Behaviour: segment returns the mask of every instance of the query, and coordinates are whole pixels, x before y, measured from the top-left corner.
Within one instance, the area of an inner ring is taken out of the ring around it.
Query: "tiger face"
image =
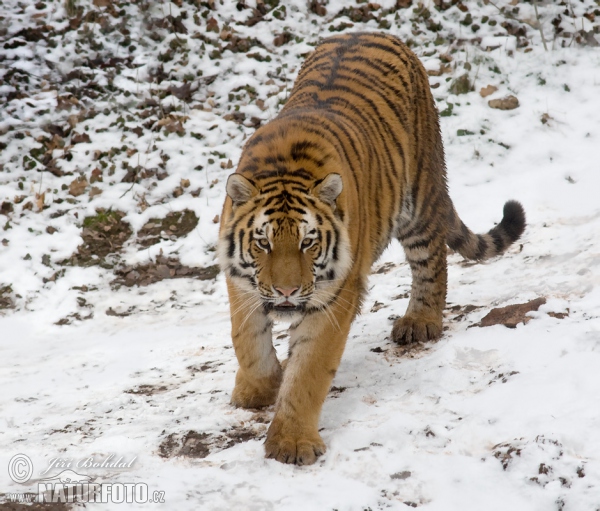
[[[226,221],[218,247],[220,264],[229,277],[243,290],[246,300],[239,306],[260,307],[274,320],[295,321],[308,312],[321,309],[329,303],[332,290],[337,288],[348,272],[351,264],[347,228],[343,221],[343,216],[336,208],[336,200],[343,188],[341,177],[336,173],[331,173],[321,180],[277,180],[276,184],[268,181],[255,182],[239,174],[232,174],[227,181],[227,193],[232,202],[231,216]]]

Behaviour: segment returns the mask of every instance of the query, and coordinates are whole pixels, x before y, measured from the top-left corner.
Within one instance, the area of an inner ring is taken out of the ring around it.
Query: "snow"
[[[164,509],[331,510],[397,509],[454,510],[596,510],[600,502],[600,170],[597,156],[600,133],[600,52],[552,33],[551,21],[567,7],[538,1],[549,52],[544,51],[539,32],[529,27],[526,48],[499,26],[504,18],[494,6],[465,2],[476,23],[483,15],[498,18],[498,26],[482,25],[476,39],[456,5],[443,13],[426,3],[444,38],[453,35],[466,41],[429,45],[435,38],[411,7],[384,15],[394,34],[409,40],[429,71],[436,71],[453,48],[450,73],[430,77],[440,112],[452,105],[452,115],[441,118],[451,196],[462,219],[475,231],[485,232],[500,220],[505,200],[521,200],[529,222],[524,236],[504,256],[481,264],[469,264],[455,254],[449,256],[449,288],[442,340],[406,350],[388,341],[393,316],[404,314],[411,277],[400,246],[392,243],[375,266],[362,314],[352,326],[344,356],[319,422],[328,451],[311,467],[295,467],[264,459],[262,442],[274,410],[241,410],[228,405],[237,365],[231,345],[228,300],[222,274],[213,280],[172,279],[141,287],[113,287],[111,269],[60,265],[81,245],[82,220],[102,208],[122,211],[135,233],[149,220],[189,208],[200,221],[189,235],[142,248],[129,240],[119,262],[133,266],[172,254],[191,267],[215,264],[215,247],[229,159],[235,167],[245,139],[252,133],[251,116],[267,121],[278,113],[305,54],[342,21],[355,24],[345,31],[378,30],[377,20],[361,23],[333,16],[349,3],[330,0],[325,18],[312,14],[301,0],[289,2],[283,21],[270,13],[254,27],[235,24],[251,17],[250,8],[239,11],[226,1],[195,24],[193,14],[209,10],[182,3],[127,4],[133,50],[119,44],[120,33],[102,33],[99,23],[82,24],[53,46],[44,41],[1,50],[2,96],[16,91],[6,72],[17,67],[32,74],[28,85],[20,81],[25,96],[5,100],[0,120],[0,202],[9,201],[15,209],[0,218],[0,288],[10,284],[15,309],[0,309],[0,494],[29,491],[53,458],[78,460],[114,454],[135,460],[130,469],[80,469],[100,483],[140,482],[165,493]],[[28,171],[23,157],[40,145],[48,122],[65,127],[72,114],[78,115],[74,132],[89,134],[91,141],[52,151],[58,168],[71,175],[53,176],[39,161]],[[88,58],[133,57],[134,67],[81,68],[112,89],[94,99],[83,96],[72,110],[59,110],[59,97],[66,97],[86,81],[62,83],[60,78]],[[1,30],[3,42],[34,23],[38,12],[57,32],[69,27],[62,3],[47,1],[43,10],[5,0]],[[249,49],[272,58],[261,62],[224,48],[219,59],[210,59],[211,43],[192,37],[196,33],[218,40],[204,29],[210,16],[242,37],[256,37],[264,46]],[[544,296],[548,302],[517,328],[475,326],[493,308],[527,301]],[[137,104],[153,98],[183,120],[183,136],[144,126],[140,136],[131,131],[147,122]],[[171,434],[178,443],[190,431],[208,434],[210,453],[205,457],[161,456],[161,447]],[[70,196],[66,188],[80,173],[87,176],[104,160],[101,196]],[[144,20],[184,13],[187,35],[167,30],[156,41],[145,36]],[[563,16],[561,27],[570,34],[600,26],[585,16],[598,6],[588,0],[570,5],[573,16]],[[13,482],[4,468],[18,452],[31,457],[36,474],[27,486]],[[185,39],[190,54],[162,63],[170,77],[159,83],[149,81],[171,41]],[[126,183],[123,162],[146,169],[166,169],[167,178]],[[180,87],[189,73],[200,83],[188,102],[165,93],[169,86]],[[459,95],[449,94],[449,81],[468,71],[475,91]],[[487,100],[517,95],[521,107],[508,111],[490,109]],[[272,37],[286,30],[303,40],[275,48]],[[274,337],[280,359],[286,354],[285,325],[278,325]],[[88,28],[105,47],[94,50],[78,39]],[[518,3],[518,19],[536,21],[532,3]],[[95,159],[95,152],[122,148],[138,150]],[[243,124],[224,117],[237,109],[247,116]],[[499,90],[483,99],[478,90],[492,83]],[[181,196],[172,196],[183,178],[191,181]],[[55,324],[76,313],[91,319]],[[45,209],[38,211],[35,195],[45,192]],[[116,509],[115,504],[87,504],[92,509]],[[234,88],[253,86],[256,98]],[[85,10],[103,11],[82,0]],[[380,9],[393,9],[393,1],[384,1]],[[199,81],[216,73],[213,84]],[[109,308],[126,317],[107,316]],[[234,443],[236,431],[248,436]],[[496,2],[510,10],[515,2]],[[203,187],[197,198],[189,192]]]

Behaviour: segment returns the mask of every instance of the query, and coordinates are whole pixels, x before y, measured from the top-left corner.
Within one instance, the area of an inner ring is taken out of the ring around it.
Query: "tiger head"
[[[336,209],[336,201],[343,188],[341,175],[332,172],[320,180],[308,179],[281,179],[254,181],[234,172],[229,178],[226,187],[231,206],[228,215],[226,207],[222,224],[218,249],[220,264],[231,280],[243,291],[248,308],[261,307],[274,319],[294,321],[307,312],[324,308],[335,295],[351,265],[348,235],[343,212]]]

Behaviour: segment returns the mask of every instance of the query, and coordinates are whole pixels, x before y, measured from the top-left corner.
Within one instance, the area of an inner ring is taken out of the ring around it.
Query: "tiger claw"
[[[393,327],[391,336],[393,341],[399,344],[404,345],[420,342],[434,341],[440,338],[442,333],[442,322],[419,316],[408,315],[396,320]]]
[[[269,429],[265,443],[265,457],[273,459],[282,463],[301,465],[310,465],[315,463],[318,457],[325,453],[326,449],[325,445],[317,431],[312,434],[303,433],[294,427],[286,428],[284,424],[278,423],[275,418]]]

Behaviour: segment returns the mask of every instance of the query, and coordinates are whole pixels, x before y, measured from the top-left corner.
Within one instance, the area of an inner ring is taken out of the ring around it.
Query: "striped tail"
[[[450,217],[450,228],[447,241],[449,247],[467,259],[474,260],[484,260],[501,254],[506,251],[511,244],[518,240],[524,231],[526,224],[525,212],[521,204],[516,201],[507,201],[504,206],[502,221],[486,234],[475,234],[463,223],[453,206]]]

